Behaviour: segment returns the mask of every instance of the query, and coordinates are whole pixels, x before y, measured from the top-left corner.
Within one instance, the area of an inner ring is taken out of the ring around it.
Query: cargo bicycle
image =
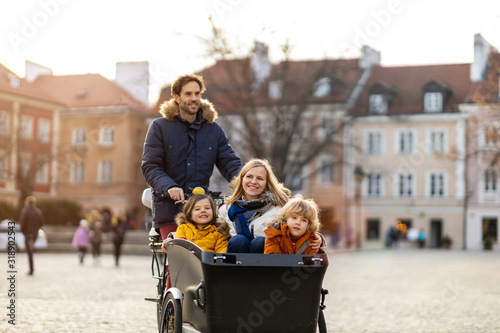
[[[166,243],[166,255],[161,248],[163,240],[153,227],[149,234],[150,246],[152,253],[151,269],[153,277],[157,280],[156,297],[145,299],[156,303],[158,332],[224,333],[249,332],[261,333],[270,332],[327,332],[325,319],[323,313],[325,297],[329,292],[321,287],[328,265],[328,259],[325,253],[314,255],[251,254],[241,253],[216,253],[204,251],[195,244],[183,239],[169,239]],[[146,189],[142,199],[145,205],[151,207],[151,195]],[[166,275],[168,269],[172,286],[166,291]],[[219,205],[223,202],[216,192],[211,194]]]

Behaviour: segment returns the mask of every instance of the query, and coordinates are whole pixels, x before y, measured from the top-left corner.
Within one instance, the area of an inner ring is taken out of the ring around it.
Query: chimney
[[[483,81],[486,73],[488,62],[488,57],[490,52],[498,52],[495,48],[490,45],[480,34],[474,34],[474,59],[471,65],[470,70],[470,77],[471,81]]]
[[[362,49],[362,55],[360,59],[359,60],[359,64],[360,68],[364,69],[368,69],[380,64],[381,56],[381,55],[380,51],[377,51],[369,46],[363,44]]]
[[[114,82],[121,86],[135,98],[147,106],[149,105],[149,62],[145,61],[141,62],[118,62],[116,65],[116,73]]]
[[[253,71],[255,80],[252,85],[252,92],[253,94],[257,93],[262,83],[264,83],[271,73],[272,65],[269,60],[268,55],[268,46],[263,43],[256,41],[253,53],[250,62],[252,70]]]
[[[38,76],[43,75],[53,75],[53,71],[49,68],[43,66],[28,60],[26,60],[25,63],[25,77],[26,81],[31,82],[35,81]]]

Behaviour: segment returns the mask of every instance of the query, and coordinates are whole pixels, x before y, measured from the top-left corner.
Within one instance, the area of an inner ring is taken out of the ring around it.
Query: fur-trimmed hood
[[[164,118],[172,122],[176,116],[180,114],[179,110],[179,106],[173,97],[171,99],[163,103],[160,107],[160,112]],[[209,124],[213,123],[218,117],[218,113],[211,102],[205,99],[201,99],[200,103],[200,107],[202,110],[202,116],[207,122]]]

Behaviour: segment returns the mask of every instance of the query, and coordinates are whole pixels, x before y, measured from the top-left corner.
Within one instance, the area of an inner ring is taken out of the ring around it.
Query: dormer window
[[[268,94],[270,99],[274,99],[276,100],[282,98],[282,92],[283,82],[281,81],[271,81],[269,84],[268,90]]]
[[[429,112],[439,112],[443,110],[443,97],[442,93],[438,92],[428,92],[424,94],[424,111]]]
[[[386,99],[384,95],[380,94],[371,94],[369,100],[369,112],[372,113],[378,113],[382,114],[387,113],[388,108],[388,104]]]
[[[382,114],[388,113],[389,106],[394,98],[399,92],[396,88],[382,82],[377,82],[373,85],[372,85],[368,92],[369,94],[369,113]]]
[[[313,96],[317,98],[325,97],[326,96],[331,95],[332,88],[331,85],[331,81],[328,77],[323,77],[314,83],[313,88]]]
[[[424,112],[443,112],[450,97],[453,92],[453,88],[444,83],[433,80],[422,87],[424,100],[423,101],[423,108]]]

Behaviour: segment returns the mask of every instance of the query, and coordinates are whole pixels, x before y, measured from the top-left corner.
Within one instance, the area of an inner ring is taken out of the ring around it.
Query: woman
[[[231,238],[228,244],[227,253],[264,253],[266,223],[275,219],[280,208],[288,202],[291,192],[280,183],[274,174],[267,160],[259,159],[252,159],[244,165],[239,174],[232,180],[230,185],[233,190],[232,194],[220,208],[218,213],[229,223]],[[316,241],[312,245],[315,250],[319,249],[321,242],[321,238],[317,236]]]

